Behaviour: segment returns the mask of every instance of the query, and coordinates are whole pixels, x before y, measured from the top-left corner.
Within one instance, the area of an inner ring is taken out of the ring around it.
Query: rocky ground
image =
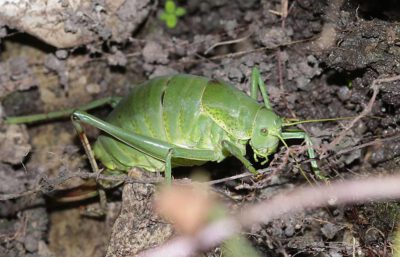
[[[114,95],[123,96],[134,86],[159,75],[185,73],[223,79],[249,93],[249,80],[252,67],[257,66],[266,82],[273,108],[279,115],[290,118],[310,119],[354,117],[348,120],[302,124],[300,128],[308,132],[314,142],[322,172],[329,180],[341,180],[351,177],[393,173],[398,171],[400,151],[398,124],[400,117],[400,84],[396,77],[400,72],[399,58],[400,10],[395,0],[336,0],[328,1],[314,0],[278,1],[235,0],[177,1],[187,14],[178,18],[176,27],[169,29],[160,18],[165,2],[128,0],[114,1],[59,1],[52,6],[49,1],[46,12],[32,12],[24,7],[13,9],[5,3],[0,12],[0,112],[1,118],[72,108],[102,97]],[[76,173],[87,173],[90,169],[69,118],[27,125],[0,124],[0,193],[4,201],[0,202],[0,256],[115,256],[128,255],[161,243],[173,233],[169,225],[159,226],[150,205],[154,186],[119,187],[110,192],[106,219],[94,219],[80,215],[85,206],[98,204],[97,199],[68,203],[55,202],[57,193],[62,189],[75,188],[84,182]],[[386,256],[392,252],[392,237],[397,224],[398,202],[324,208],[283,217],[268,224],[255,227],[246,234],[256,248],[266,256]],[[291,152],[297,155],[295,161],[282,146],[270,163],[272,173],[258,180],[247,178],[217,184],[214,188],[233,211],[245,203],[258,202],[291,187],[308,183],[321,183],[310,170],[306,155],[296,140],[291,142]],[[230,159],[220,164],[208,164],[200,168],[207,170],[212,179],[224,178],[246,171],[237,161]],[[189,169],[179,169],[173,172],[178,179],[189,176],[193,171]],[[104,118],[111,109],[107,107],[94,110],[95,115]],[[87,127],[89,139],[94,142],[99,131]],[[377,79],[387,78],[389,82],[373,87]],[[13,19],[16,15],[33,19]],[[124,225],[136,233],[121,229]],[[207,254],[219,254],[217,249]],[[145,245],[139,238],[147,238]],[[6,195],[14,199],[4,200]]]

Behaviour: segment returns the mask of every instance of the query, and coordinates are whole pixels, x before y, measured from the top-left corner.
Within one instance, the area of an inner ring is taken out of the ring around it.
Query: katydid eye
[[[263,128],[260,130],[261,134],[267,135],[268,133],[268,129],[267,128]]]
[[[77,121],[79,121],[80,120],[78,116],[76,114],[72,114],[71,118],[72,116],[72,120]]]

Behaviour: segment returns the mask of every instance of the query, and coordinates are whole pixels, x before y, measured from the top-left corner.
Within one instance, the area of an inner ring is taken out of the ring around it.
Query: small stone
[[[349,100],[351,96],[351,92],[349,88],[347,86],[343,86],[338,90],[337,94],[340,100],[344,102],[345,101]]]
[[[295,228],[294,226],[290,224],[291,225],[289,225],[285,228],[284,232],[287,237],[291,237],[293,236],[295,232]]]
[[[330,250],[329,253],[330,257],[343,257],[343,255],[335,250]]]
[[[321,229],[321,231],[326,238],[329,239],[333,239],[336,235],[339,230],[338,226],[335,225],[331,223],[326,223]]]
[[[7,31],[6,27],[0,27],[0,38],[2,38],[6,36],[7,35]]]
[[[90,94],[97,94],[101,92],[101,88],[99,84],[93,83],[89,84],[86,87],[86,91]]]
[[[161,45],[153,41],[149,41],[145,46],[142,51],[142,54],[144,59],[146,63],[154,63],[167,64],[168,62],[168,52],[163,49]]]
[[[238,68],[234,67],[233,67],[229,69],[229,73],[228,74],[229,78],[233,79],[238,80],[238,81],[242,79],[243,75],[243,74]]]
[[[237,33],[235,31],[236,27],[237,29],[238,24],[236,20],[228,20],[223,22],[224,26],[224,28],[227,33],[230,37],[237,37]]]
[[[60,60],[56,55],[52,54],[49,54],[45,57],[44,66],[50,70],[60,72],[65,70],[65,61]]]
[[[68,33],[73,33],[73,34],[78,32],[78,27],[76,23],[69,19],[67,19],[64,23],[64,31]]]
[[[122,52],[118,50],[113,54],[108,56],[107,59],[109,65],[112,66],[119,66],[123,67],[127,65],[128,60],[125,54]]]
[[[273,27],[266,29],[262,30],[259,34],[259,39],[261,44],[266,47],[273,48],[274,48],[285,43],[289,41],[290,39],[287,34],[287,31],[279,27]]]
[[[171,68],[165,66],[159,65],[158,65],[153,72],[149,77],[151,79],[155,77],[163,76],[165,75],[169,75],[178,74],[179,72]]]
[[[51,251],[48,247],[46,243],[42,240],[40,242],[39,240],[38,249],[38,255],[41,257],[54,257],[53,253]]]
[[[31,145],[29,143],[29,136],[25,126],[17,125],[8,125],[5,129],[0,132],[0,161],[8,163],[18,165],[23,161],[31,149]]]
[[[63,49],[59,50],[57,50],[55,54],[57,58],[61,60],[65,60],[68,56],[68,51]]]
[[[24,242],[25,249],[29,252],[37,252],[38,248],[38,239],[33,236],[35,235],[30,234],[26,236]]]

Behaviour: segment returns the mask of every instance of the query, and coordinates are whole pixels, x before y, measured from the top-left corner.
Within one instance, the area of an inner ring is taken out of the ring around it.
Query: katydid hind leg
[[[316,156],[311,139],[308,134],[303,131],[291,131],[289,132],[282,132],[282,138],[286,140],[287,139],[302,139],[305,141],[307,148],[308,155],[311,160],[311,166],[314,173],[318,178],[322,180],[326,180],[327,178],[323,175],[322,175],[318,165],[315,159],[317,157]]]
[[[171,184],[172,180],[172,162],[171,164],[173,153],[173,149],[170,149],[168,152],[165,162],[165,182],[169,185]]]
[[[72,122],[77,133],[81,142],[85,152],[88,158],[93,172],[97,174],[99,173],[99,169],[96,161],[94,155],[94,153],[87,138],[86,134],[83,128],[79,122],[72,119]]]
[[[96,207],[88,207],[84,209],[81,213],[81,215],[93,218],[103,218],[107,213],[107,203],[106,192],[98,183],[97,194],[99,197],[100,208]]]
[[[72,122],[82,144],[85,152],[89,160],[92,170],[95,174],[100,174],[100,170],[95,159],[93,150],[92,149],[83,128],[79,122],[72,119]],[[100,200],[100,209],[98,210],[96,209],[86,210],[84,214],[87,216],[98,217],[104,216],[106,213],[107,207],[107,203],[106,194],[104,188],[99,184],[97,184],[97,192],[99,196]]]
[[[6,117],[5,122],[7,124],[13,124],[30,123],[53,120],[55,119],[66,118],[72,115],[73,112],[77,110],[88,111],[102,106],[109,105],[113,108],[118,104],[121,99],[120,97],[108,97],[99,99],[78,107],[74,108],[64,109],[64,110],[46,113],[12,117]]]
[[[215,153],[211,150],[195,149],[184,148],[155,138],[141,135],[131,131],[127,131],[121,128],[100,119],[83,111],[75,111],[72,118],[77,122],[87,124],[99,129],[129,146],[144,153],[153,158],[164,161],[170,149],[174,148],[174,157],[179,158],[183,158],[197,160],[213,161],[215,157]]]
[[[269,98],[266,88],[265,84],[260,74],[259,69],[255,67],[252,71],[251,84],[251,97],[256,100],[257,100],[257,93],[259,89],[263,98],[264,104],[267,109],[272,109],[272,107]]]
[[[97,118],[89,114],[82,111],[77,111],[72,115],[74,123],[82,123],[93,126],[98,129],[99,129],[122,142],[128,146],[140,151],[148,156],[166,162],[166,180],[171,180],[172,159],[177,158],[194,160],[205,161],[213,161],[217,159],[215,152],[211,150],[195,149],[191,149],[180,147],[170,143],[157,139],[146,136],[140,135],[131,131],[125,131],[124,129]],[[78,134],[82,130],[78,127]],[[88,147],[89,157],[91,154]],[[95,170],[97,168],[93,165]]]

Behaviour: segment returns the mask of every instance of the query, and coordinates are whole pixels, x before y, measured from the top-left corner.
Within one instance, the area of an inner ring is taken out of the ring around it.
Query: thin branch
[[[41,192],[43,193],[47,193],[57,186],[62,184],[68,180],[73,178],[92,179],[114,182],[136,183],[143,184],[154,184],[163,182],[165,180],[162,178],[142,179],[138,179],[131,177],[127,175],[110,175],[98,174],[90,172],[78,172],[74,173],[70,173],[64,174],[62,176],[52,179],[45,178],[41,178],[37,185],[32,189],[22,192],[18,193],[6,194],[0,194],[0,201],[10,200],[29,195]]]
[[[320,156],[322,158],[326,156],[328,151],[335,148],[336,145],[340,143],[347,134],[350,129],[359,121],[370,113],[372,110],[373,105],[379,92],[379,88],[378,84],[396,81],[400,79],[400,75],[392,77],[379,79],[375,79],[372,83],[371,87],[373,90],[373,94],[368,104],[363,111],[350,122],[350,123],[333,141],[323,148]]]
[[[370,142],[369,142],[351,147],[339,151],[334,155],[339,155],[357,150],[364,148],[369,146],[376,145],[380,144],[384,142],[393,141],[399,139],[400,139],[400,134],[397,135],[385,138],[379,138]]]
[[[207,59],[211,60],[217,60],[227,58],[233,58],[237,57],[256,52],[271,50],[273,50],[277,49],[281,47],[285,47],[290,46],[296,44],[307,42],[315,40],[315,38],[310,38],[306,39],[291,41],[284,43],[281,44],[277,46],[272,47],[266,46],[268,47],[264,47],[248,50],[240,51],[226,54],[214,56]]]
[[[236,39],[232,40],[222,41],[214,44],[210,47],[204,52],[204,55],[207,55],[210,51],[219,46],[221,46],[226,45],[239,43],[249,38],[252,34],[252,33],[249,34],[241,38]]]

